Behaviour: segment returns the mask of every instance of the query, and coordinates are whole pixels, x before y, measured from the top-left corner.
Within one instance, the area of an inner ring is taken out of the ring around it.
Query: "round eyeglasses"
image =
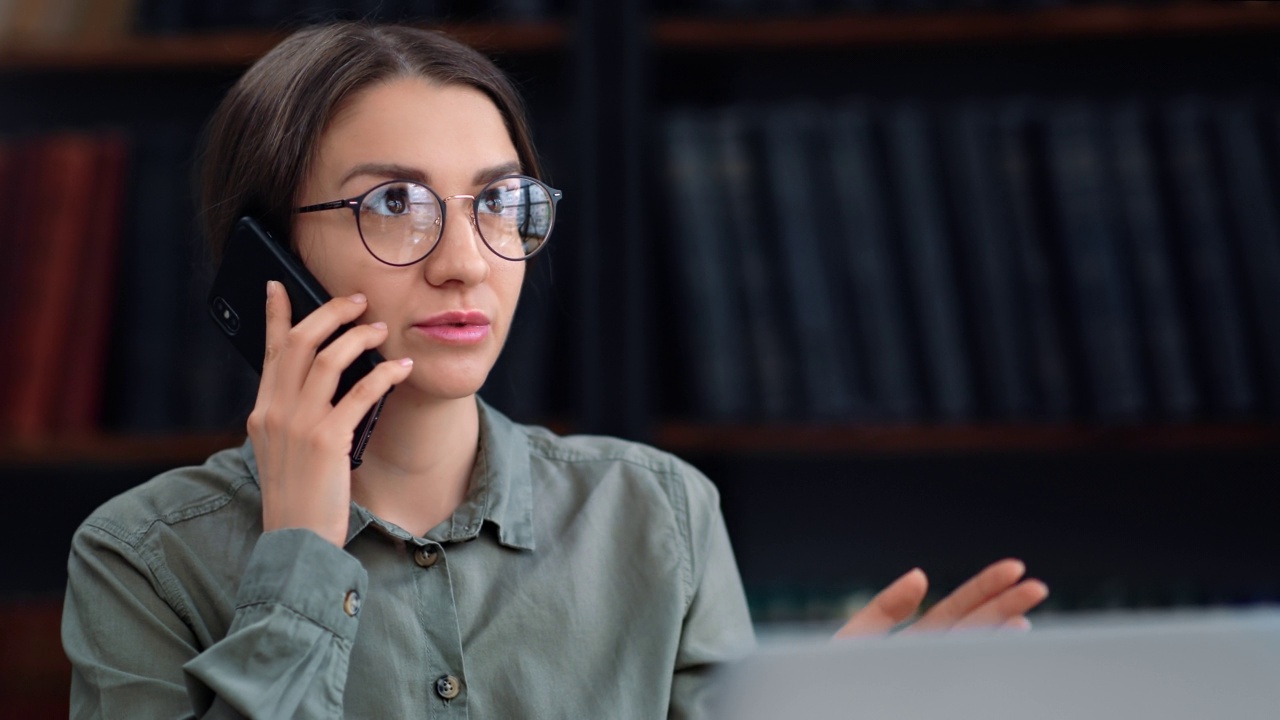
[[[296,208],[298,214],[348,207],[354,212],[359,234],[365,247],[378,260],[391,266],[407,266],[421,261],[433,251],[441,238],[446,216],[446,202],[462,197],[471,200],[470,218],[484,243],[494,254],[511,261],[526,260],[544,247],[554,224],[556,206],[563,193],[533,178],[521,175],[507,175],[493,180],[474,195],[454,195],[443,198],[425,184],[407,180],[390,180],[377,185],[359,196]]]

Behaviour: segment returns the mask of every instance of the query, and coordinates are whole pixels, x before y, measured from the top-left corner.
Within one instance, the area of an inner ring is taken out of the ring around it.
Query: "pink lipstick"
[[[485,339],[490,331],[490,321],[484,313],[477,311],[449,311],[434,315],[414,325],[414,327],[428,337],[443,343],[455,345],[466,345],[478,343]]]

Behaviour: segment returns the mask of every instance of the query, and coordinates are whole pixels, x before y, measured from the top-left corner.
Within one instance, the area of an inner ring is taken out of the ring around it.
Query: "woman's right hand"
[[[387,338],[387,327],[382,323],[356,325],[317,353],[319,346],[343,324],[353,322],[368,308],[363,295],[335,298],[291,327],[291,304],[282,284],[272,281],[267,286],[266,317],[266,348],[263,370],[254,408],[246,426],[256,454],[262,495],[264,532],[286,528],[308,528],[341,548],[345,543],[349,519],[351,491],[350,460],[354,431],[361,419],[391,387],[407,378],[413,368],[411,358],[385,361],[358,382],[335,406],[332,401],[341,373],[364,351],[377,347]]]

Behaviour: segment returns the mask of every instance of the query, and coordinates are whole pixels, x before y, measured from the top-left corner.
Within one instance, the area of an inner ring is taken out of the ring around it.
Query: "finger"
[[[900,623],[908,619],[918,608],[925,596],[928,588],[928,581],[924,572],[917,567],[897,579],[879,593],[863,608],[854,614],[836,634],[835,638],[887,633]]]
[[[955,623],[954,628],[999,627],[1014,619],[1024,615],[1045,600],[1049,593],[1048,587],[1042,582],[1034,579],[1028,579],[1010,588],[989,600]]]
[[[911,627],[911,631],[934,631],[947,629],[987,601],[1015,584],[1025,574],[1025,565],[1017,559],[1004,559],[988,566],[935,605]]]
[[[361,315],[368,306],[364,294],[357,293],[351,296],[332,299],[305,317],[300,322],[289,329],[284,338],[275,381],[275,391],[295,395],[301,391],[320,345],[337,331],[340,326],[353,321]]]
[[[1032,622],[1024,616],[1018,616],[1007,620],[999,627],[1008,630],[1012,630],[1020,632],[1026,632],[1032,629]]]
[[[299,398],[305,408],[326,407],[332,402],[343,372],[365,351],[376,347],[386,340],[387,332],[386,323],[378,322],[351,328],[317,354],[309,371]]]
[[[266,288],[265,317],[265,347],[263,365],[257,398],[256,407],[263,407],[273,395],[278,363],[284,343],[291,326],[291,307],[289,298],[281,283],[274,281],[268,281]]]
[[[350,391],[338,402],[323,422],[332,425],[335,430],[339,429],[352,434],[362,418],[391,387],[407,378],[412,370],[413,361],[410,357],[397,360],[384,361],[354,385]]]

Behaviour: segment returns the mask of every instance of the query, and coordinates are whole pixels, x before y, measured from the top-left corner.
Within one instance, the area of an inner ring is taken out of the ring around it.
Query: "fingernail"
[[[353,302],[359,304],[364,304],[367,300],[364,294],[360,293],[357,293],[350,296],[349,299]]]
[[[372,327],[377,329],[382,330],[386,329],[387,327],[386,323],[381,321],[370,323]]]
[[[266,288],[266,295],[269,299],[274,296],[276,292],[276,287],[278,284],[278,282],[273,280],[268,280]]]
[[[406,367],[413,366],[414,362],[412,358],[406,357],[398,361],[401,366]]]

